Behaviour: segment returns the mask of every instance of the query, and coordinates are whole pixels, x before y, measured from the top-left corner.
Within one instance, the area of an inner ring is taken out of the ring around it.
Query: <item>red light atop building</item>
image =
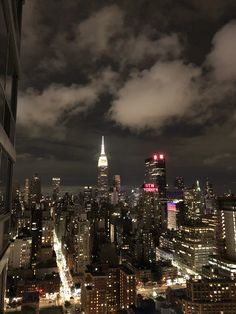
[[[164,159],[164,155],[162,154],[161,154],[158,156],[160,157],[158,158],[163,160]]]
[[[153,156],[154,160],[157,160],[157,155],[156,154]]]

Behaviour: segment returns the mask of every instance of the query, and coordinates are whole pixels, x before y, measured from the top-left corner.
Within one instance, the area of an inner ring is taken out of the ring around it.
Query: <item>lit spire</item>
[[[106,156],[105,151],[104,136],[102,136],[101,152],[100,156],[98,160],[98,167],[107,167],[108,165],[107,157]]]
[[[201,191],[199,180],[197,180],[196,183],[196,190]]]
[[[101,155],[105,155],[105,147],[104,140],[104,136],[102,136],[102,140],[101,149]]]

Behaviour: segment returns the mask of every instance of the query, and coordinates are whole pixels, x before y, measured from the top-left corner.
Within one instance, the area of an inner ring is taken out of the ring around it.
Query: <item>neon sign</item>
[[[168,203],[167,206],[168,211],[176,212],[176,204],[174,203]]]
[[[154,185],[156,184],[149,183],[145,183],[143,186],[144,191],[147,192],[157,192],[158,190],[156,186]]]

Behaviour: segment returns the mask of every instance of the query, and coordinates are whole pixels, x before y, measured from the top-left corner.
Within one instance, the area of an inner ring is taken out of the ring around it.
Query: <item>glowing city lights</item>
[[[54,249],[56,254],[58,269],[59,269],[59,273],[62,285],[61,286],[61,290],[60,292],[61,296],[64,300],[68,300],[72,297],[74,296],[73,289],[73,283],[72,278],[65,259],[64,255],[62,254],[61,247],[61,243],[58,239],[56,234],[54,230]]]

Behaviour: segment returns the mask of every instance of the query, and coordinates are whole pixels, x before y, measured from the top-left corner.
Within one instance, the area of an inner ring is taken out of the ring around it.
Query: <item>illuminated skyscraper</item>
[[[113,185],[112,190],[110,194],[111,194],[111,204],[116,205],[119,201],[121,189],[121,182],[120,175],[114,175],[113,178]]]
[[[42,244],[42,214],[43,216],[42,209],[42,204],[34,203],[32,203],[31,212],[31,225],[32,245],[32,266],[35,267],[38,253],[40,248]]]
[[[226,279],[215,279],[209,280],[203,279],[201,280],[192,278],[187,281],[186,296],[183,300],[183,305],[182,309],[184,314],[188,314],[199,313],[204,314],[217,313],[221,314],[232,313],[236,313],[236,282],[232,280]]]
[[[21,30],[22,0],[14,0],[10,1],[0,1],[0,231],[0,313],[3,313],[7,263],[10,250],[10,229],[11,188],[12,180],[12,166],[16,159],[16,154],[14,145],[17,101],[18,78],[20,70],[20,34]]]
[[[108,161],[105,152],[104,136],[102,136],[101,153],[98,160],[98,195],[99,199],[103,199],[108,197]]]
[[[222,230],[223,232],[222,237],[225,241],[226,253],[226,255],[228,259],[234,261],[236,264],[236,197],[231,196],[233,197],[226,197],[218,198],[218,205],[221,212],[221,218]]]
[[[159,205],[157,190],[155,184],[151,183],[145,183],[142,187],[142,194],[139,201],[138,211],[138,215],[139,225],[146,229],[156,229],[156,227],[161,228],[162,221],[161,212],[161,208]]]
[[[11,245],[11,250],[9,259],[9,263],[8,267],[11,269],[17,269],[24,268],[26,269],[30,267],[31,256],[32,238],[30,237],[25,237],[21,236],[23,237],[17,237]]]
[[[90,254],[90,224],[87,218],[87,214],[85,213],[81,213],[73,222],[72,230],[73,238],[73,244],[74,252],[76,257],[76,261],[75,270],[77,273],[84,270],[86,267],[86,265],[89,265],[91,257]]]
[[[184,202],[186,214],[186,220],[190,221],[194,221],[199,219],[204,213],[204,199],[202,191],[199,184],[199,181],[196,181],[196,184],[194,188],[184,190]]]
[[[31,182],[31,202],[34,203],[39,203],[41,199],[42,194],[41,193],[41,182],[40,178],[38,174],[35,174],[32,179]]]
[[[165,198],[166,196],[166,173],[165,156],[162,154],[154,154],[153,156],[145,160],[145,182],[148,183],[152,183],[156,185],[158,189],[159,198]]]
[[[121,191],[121,180],[120,175],[114,175],[113,178],[113,186],[117,191],[119,194]]]
[[[82,284],[81,295],[81,304],[86,314],[115,313],[126,312],[131,306],[135,304],[136,298],[136,279],[135,274],[128,266],[122,265],[114,268],[99,269],[91,270],[85,273],[84,279]]]
[[[24,195],[24,201],[27,206],[29,205],[30,199],[30,181],[27,177],[25,180]]]
[[[211,272],[215,272],[223,277],[236,278],[236,197],[229,195],[230,196],[220,197],[217,200],[217,210],[216,215],[217,219],[216,232],[216,236],[217,249],[218,256],[210,256],[209,263],[212,269]]]
[[[60,182],[61,182],[60,178],[58,178],[54,177],[53,179],[52,177],[52,187],[53,191],[52,196],[53,200],[57,200],[59,194],[60,188]]]
[[[179,229],[177,238],[175,240],[175,252],[177,260],[181,262],[185,267],[183,268],[188,268],[193,271],[197,272],[201,272],[203,266],[208,264],[209,256],[216,253],[214,234],[214,227],[208,226],[203,224],[195,225],[183,226]]]
[[[159,231],[164,232],[167,226],[167,219],[166,196],[166,175],[165,156],[162,154],[154,154],[153,156],[145,160],[145,173],[144,196],[144,202],[147,207],[146,209],[147,213],[147,217],[153,216],[155,222],[153,226],[157,227]],[[151,207],[155,211],[152,213]]]
[[[208,178],[207,177],[205,188],[205,193],[204,197],[205,201],[205,213],[208,214],[214,213],[216,209],[216,197],[215,197],[212,184],[210,183]]]
[[[183,190],[185,186],[184,183],[184,181],[182,177],[176,177],[175,182],[175,187],[179,189]]]

